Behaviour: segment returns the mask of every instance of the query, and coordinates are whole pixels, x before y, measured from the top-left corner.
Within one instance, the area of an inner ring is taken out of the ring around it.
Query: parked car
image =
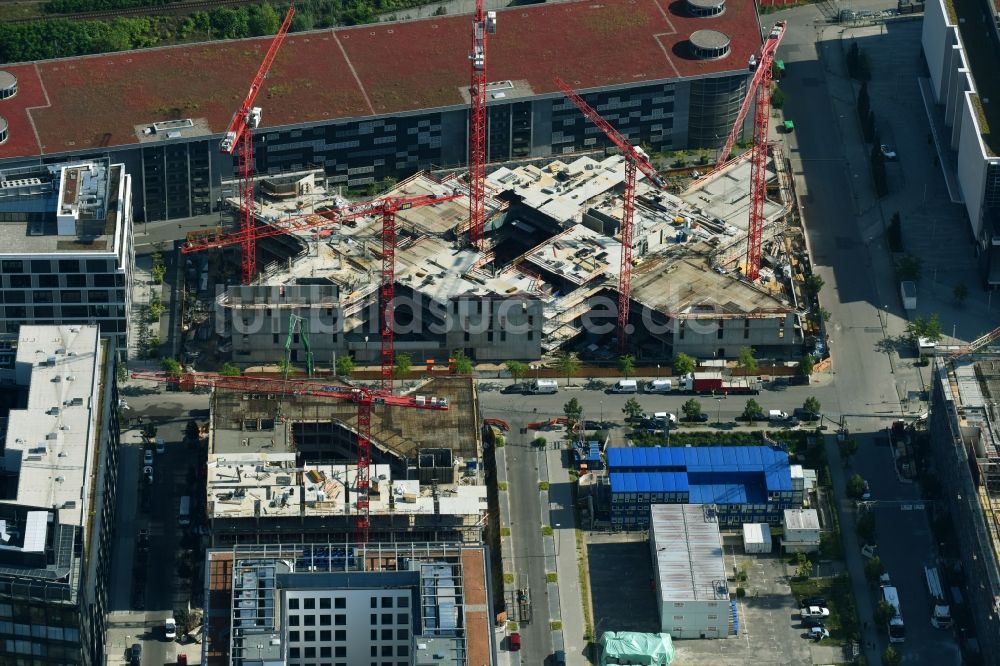
[[[519,651],[521,648],[521,638],[519,633],[515,632],[510,634],[509,639],[509,651]]]
[[[820,617],[802,617],[802,625],[807,628],[824,627],[824,619]]]
[[[177,666],[187,666],[188,662],[187,654],[182,653],[177,654]]]
[[[700,413],[692,417],[686,416],[682,417],[684,421],[693,422],[708,422],[709,418],[708,414]]]
[[[128,656],[129,662],[132,666],[139,666],[141,662],[141,653],[142,649],[140,643],[134,643],[131,647],[128,652]]]
[[[813,640],[817,642],[830,637],[829,630],[823,627],[813,627],[809,629],[809,637]]]
[[[824,618],[829,616],[830,612],[828,608],[819,606],[808,606],[800,609],[800,614],[803,619],[808,617],[819,618]]]
[[[895,161],[897,158],[897,153],[885,144],[880,144],[880,150],[882,155],[885,160],[890,161]]]
[[[152,449],[146,449],[144,452],[143,464],[148,466],[154,464],[154,455]]]
[[[177,636],[177,627],[175,619],[171,617],[166,619],[164,623],[164,635],[167,640],[175,640]]]
[[[161,454],[165,452],[165,440],[162,438],[156,438],[156,453]]]
[[[865,479],[863,487],[862,500],[871,500],[871,495],[869,482]]]
[[[866,544],[862,546],[861,551],[862,556],[868,559],[874,558],[877,554],[877,546],[870,544]]]
[[[827,601],[825,597],[817,596],[812,596],[801,599],[799,603],[800,607],[807,607],[812,606],[827,607]]]
[[[143,476],[144,480],[148,485],[152,485],[154,480],[153,467],[149,465],[143,466]]]

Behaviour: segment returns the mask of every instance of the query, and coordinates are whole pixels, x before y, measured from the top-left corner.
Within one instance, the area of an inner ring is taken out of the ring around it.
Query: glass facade
[[[746,94],[747,74],[693,80],[690,84],[690,111],[688,131],[688,148],[717,148],[723,144],[737,118],[739,108]]]

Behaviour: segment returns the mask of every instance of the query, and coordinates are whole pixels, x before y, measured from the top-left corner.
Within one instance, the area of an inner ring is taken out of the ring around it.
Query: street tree
[[[453,358],[453,367],[456,374],[463,375],[471,375],[473,372],[473,364],[471,359],[467,357],[463,351],[457,350]]]
[[[746,346],[739,348],[737,363],[737,367],[746,373],[745,377],[749,387],[750,376],[756,373],[758,369],[758,363],[754,356],[754,351],[751,347]]]
[[[241,372],[239,368],[235,365],[229,362],[224,363],[219,372],[220,375],[230,377],[235,377],[240,376]]]
[[[779,110],[782,109],[786,101],[786,95],[776,84],[773,88],[771,95],[771,107]]]
[[[846,438],[839,441],[838,444],[841,456],[845,463],[849,463],[850,459],[855,455],[858,450],[859,446],[858,440],[853,438]]]
[[[745,420],[752,422],[761,419],[763,415],[761,406],[759,404],[756,400],[751,398],[752,399],[747,400],[745,407],[742,414]]]
[[[918,316],[909,321],[907,325],[906,332],[915,340],[920,338],[924,338],[932,342],[939,342],[943,335],[939,314],[934,313],[928,316]]]
[[[504,363],[514,382],[519,382],[526,374],[528,370],[527,364],[516,360],[510,360]]]
[[[801,377],[809,378],[813,371],[815,363],[813,357],[809,354],[805,354],[799,361],[796,368],[796,374]]]
[[[820,414],[821,403],[813,396],[808,396],[803,403],[803,409],[812,415],[818,418]]]
[[[890,645],[883,651],[881,659],[883,666],[899,666],[902,662],[902,656],[898,650],[893,646]],[[885,603],[884,601],[880,603]]]
[[[967,298],[969,294],[968,287],[963,283],[958,283],[953,290],[953,296],[957,305],[961,306]]]
[[[341,377],[350,377],[354,370],[354,362],[352,357],[346,353],[337,358],[335,369],[336,374]]]
[[[574,397],[564,404],[563,410],[566,417],[570,424],[571,425],[579,421],[582,414],[583,409],[578,400]]]
[[[410,355],[405,353],[396,355],[394,369],[394,374],[396,378],[405,378],[409,376],[412,368],[412,359]]]
[[[673,367],[675,374],[682,376],[694,372],[696,366],[696,362],[694,358],[682,352],[676,355],[673,362]]]
[[[876,556],[865,562],[864,567],[865,577],[869,584],[873,586],[878,585],[880,577],[884,572],[884,568],[882,563],[880,557]]]
[[[702,413],[701,403],[696,399],[692,398],[684,402],[682,406],[682,412],[688,420],[693,421],[697,419]]]
[[[853,474],[847,481],[846,486],[846,490],[848,497],[857,500],[861,499],[865,490],[865,480],[858,474]]]
[[[804,280],[804,285],[806,290],[813,295],[818,295],[825,284],[825,282],[822,277],[816,274],[812,274]]]
[[[916,282],[920,280],[922,273],[922,260],[914,255],[906,254],[898,260],[895,267],[897,278],[902,281],[912,281]]]
[[[181,364],[176,359],[169,357],[161,359],[160,364],[161,369],[168,375],[175,378],[180,377],[183,371]]]
[[[877,626],[885,626],[894,615],[895,611],[891,604],[884,600],[880,600],[876,605],[874,612],[874,620]]]
[[[566,351],[559,354],[556,365],[559,370],[567,379],[567,384],[570,384],[570,377],[578,372],[580,368],[580,362],[578,356],[575,352]]]
[[[629,398],[626,402],[621,411],[630,419],[638,419],[643,412],[643,408],[636,398]]]
[[[627,355],[620,356],[618,360],[619,369],[626,379],[635,371],[635,361],[634,356],[630,354],[625,354]]]

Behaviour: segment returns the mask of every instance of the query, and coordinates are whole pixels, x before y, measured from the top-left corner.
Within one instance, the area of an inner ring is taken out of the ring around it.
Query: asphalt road
[[[902,649],[907,663],[961,663],[949,634],[929,629],[929,611],[921,567],[933,558],[934,548],[926,513],[914,501],[920,495],[918,486],[898,480],[883,430],[894,414],[924,409],[921,404],[903,403],[900,398],[919,389],[923,381],[909,359],[885,349],[885,341],[903,333],[906,315],[898,306],[891,260],[883,241],[883,212],[871,191],[867,162],[868,148],[862,143],[855,118],[852,84],[843,76],[843,47],[838,28],[827,28],[814,8],[808,7],[774,16],[788,18],[791,26],[779,54],[786,62],[787,73],[780,83],[788,98],[784,115],[797,120],[795,135],[781,135],[792,160],[797,189],[802,201],[814,267],[826,284],[820,298],[831,313],[830,345],[834,358],[834,391],[822,400],[825,412],[841,412],[860,446],[850,469],[835,471],[835,483],[856,471],[869,480],[876,509],[877,539],[882,560],[900,593],[903,616],[910,630]],[[919,22],[906,42],[891,47],[898,53],[872,54],[873,62],[886,64],[880,76],[894,76],[905,65],[912,67],[919,54]],[[869,589],[864,581],[861,555],[853,549],[846,553],[863,622],[871,622],[871,608],[878,591]],[[864,639],[875,643],[867,652],[870,664],[876,663],[886,643],[884,628],[870,628]],[[906,134],[900,124],[894,124],[895,140],[902,153],[911,150],[910,144],[925,138]],[[845,529],[853,529],[854,506],[841,496],[839,509]],[[924,182],[923,174],[918,178],[891,177],[894,186]],[[920,192],[898,192],[901,199],[920,200]],[[901,60],[898,69],[888,62],[894,56]],[[904,172],[917,166],[898,164]],[[818,54],[815,43],[822,32]]]

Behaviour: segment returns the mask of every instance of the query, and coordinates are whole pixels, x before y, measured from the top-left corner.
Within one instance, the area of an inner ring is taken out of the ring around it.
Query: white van
[[[190,496],[182,496],[180,500],[180,504],[178,520],[178,524],[184,526],[190,524],[190,510],[191,500]]]
[[[668,379],[658,379],[647,383],[645,386],[645,393],[670,393],[672,390],[672,380]]]
[[[789,417],[787,413],[780,410],[769,410],[768,415],[768,421],[781,421],[788,420]]]
[[[531,381],[528,385],[528,393],[535,394],[553,394],[558,392],[558,384],[556,380],[550,379],[538,379]]]
[[[633,394],[638,392],[638,384],[636,380],[620,380],[612,386],[610,390],[612,393]]]

